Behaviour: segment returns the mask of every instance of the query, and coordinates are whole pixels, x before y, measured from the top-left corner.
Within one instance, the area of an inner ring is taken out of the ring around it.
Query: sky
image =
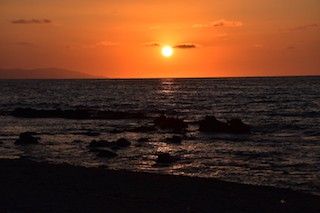
[[[0,0],[0,68],[19,68],[28,69],[53,67],[68,69],[111,78],[146,78],[169,77],[214,77],[255,76],[320,75],[320,0],[205,0],[63,0]],[[173,55],[165,58],[160,51],[165,44],[173,47]]]

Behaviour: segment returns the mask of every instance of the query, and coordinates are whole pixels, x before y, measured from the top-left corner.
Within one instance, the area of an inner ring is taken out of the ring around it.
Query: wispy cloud
[[[97,42],[94,46],[94,47],[98,47],[101,46],[106,47],[119,46],[120,44],[120,43],[108,41],[100,41],[102,42]]]
[[[196,48],[200,46],[200,45],[192,43],[183,43],[185,44],[180,44],[173,46],[173,48],[188,49]]]
[[[202,46],[194,43],[179,43],[177,44],[172,46],[172,48],[183,49],[190,49],[199,47]],[[149,47],[159,47],[164,45],[158,42],[147,42],[142,44],[144,45],[142,46]]]
[[[29,42],[25,42],[22,41],[14,43],[14,45],[28,47],[34,47],[35,45],[36,44]]]
[[[18,19],[14,20],[9,21],[13,24],[51,24],[52,22],[52,20],[48,19]]]
[[[263,48],[265,46],[262,44],[254,44],[253,47],[256,48]]]
[[[288,32],[293,31],[301,31],[306,30],[312,28],[316,28],[320,26],[317,24],[307,24],[309,25],[304,25],[291,28],[290,28],[286,30],[283,31],[290,31]]]
[[[150,26],[149,29],[152,30],[157,30],[161,29],[161,26],[159,25],[152,25],[154,26]]]
[[[157,42],[147,42],[142,44],[144,45],[142,46],[149,47],[157,47],[161,46],[161,44]]]
[[[193,28],[203,28],[220,27],[239,27],[243,26],[243,23],[240,21],[228,21],[224,19],[219,19],[221,20],[216,20],[210,23],[204,24],[195,24],[194,23]]]

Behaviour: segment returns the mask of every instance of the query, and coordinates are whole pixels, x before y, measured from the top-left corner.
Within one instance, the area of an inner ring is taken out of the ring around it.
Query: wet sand
[[[119,171],[114,171],[102,168],[84,168],[67,165],[54,165],[46,163],[38,163],[27,160],[0,160],[0,212],[118,212],[237,212],[320,212],[320,196],[316,196],[288,190],[269,187],[255,186],[224,182],[213,179],[198,178]]]

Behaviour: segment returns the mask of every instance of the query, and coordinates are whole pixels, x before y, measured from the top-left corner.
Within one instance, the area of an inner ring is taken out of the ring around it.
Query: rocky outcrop
[[[36,133],[30,132],[23,132],[25,133],[21,133],[18,140],[15,141],[15,144],[18,145],[24,145],[39,144],[38,140],[39,139],[33,136]]]
[[[159,165],[166,165],[176,162],[178,159],[179,161],[179,158],[171,155],[168,153],[159,153],[157,156],[156,163]]]
[[[171,129],[177,131],[186,129],[188,127],[187,123],[185,123],[183,119],[175,118],[170,118],[163,115],[163,116],[160,117],[155,119],[154,122],[155,125],[162,129]]]
[[[168,143],[177,144],[181,144],[182,140],[183,139],[179,136],[172,136],[174,137],[166,138],[166,142]]]
[[[107,158],[114,158],[118,156],[118,154],[109,150],[96,150],[97,154],[96,156],[98,157]]]
[[[60,109],[46,110],[42,109],[22,108],[17,108],[10,114],[17,117],[36,118],[55,118],[78,119],[142,119],[146,118],[145,114],[142,112],[137,112],[115,111],[101,111],[88,109],[84,109],[64,110]]]
[[[111,146],[111,143],[105,140],[97,140],[99,141],[94,140],[87,146],[90,148],[105,147],[107,147]]]
[[[131,145],[131,141],[130,143],[126,138],[121,138],[117,140],[118,141],[112,142],[113,147],[114,146],[123,147],[127,147]]]
[[[240,134],[246,134],[250,133],[250,127],[246,124],[245,124],[239,119],[232,119],[227,122],[226,123],[218,120],[213,116],[206,116],[205,119],[200,121],[199,124],[199,131],[204,132],[217,133],[221,133]]]

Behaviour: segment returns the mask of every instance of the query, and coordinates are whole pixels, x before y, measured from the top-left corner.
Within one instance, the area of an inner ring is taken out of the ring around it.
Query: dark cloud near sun
[[[190,49],[199,47],[199,45],[191,43],[186,43],[184,44],[180,44],[173,46],[173,48],[188,49]]]
[[[193,28],[203,28],[220,27],[239,27],[243,26],[243,23],[240,21],[230,21],[223,19],[219,19],[221,20],[216,20],[210,23],[204,24],[195,24],[194,23]]]
[[[286,31],[298,31],[307,30],[307,29],[319,27],[319,25],[317,24],[307,24],[309,25],[305,25],[292,28],[290,28]]]
[[[18,42],[14,43],[14,45],[28,47],[34,47],[35,45],[35,44],[30,42],[26,42],[20,41],[22,42]]]
[[[51,24],[52,22],[52,20],[48,19],[18,19],[10,21],[12,24]]]
[[[156,42],[146,42],[148,43],[144,43],[143,46],[148,47],[157,47],[161,46],[161,44]]]
[[[195,48],[200,47],[200,45],[193,43],[178,43],[180,44],[173,45],[172,48],[181,49],[191,49]],[[142,44],[144,45],[142,46],[149,47],[159,47],[164,46],[160,43],[156,42],[147,42]]]

